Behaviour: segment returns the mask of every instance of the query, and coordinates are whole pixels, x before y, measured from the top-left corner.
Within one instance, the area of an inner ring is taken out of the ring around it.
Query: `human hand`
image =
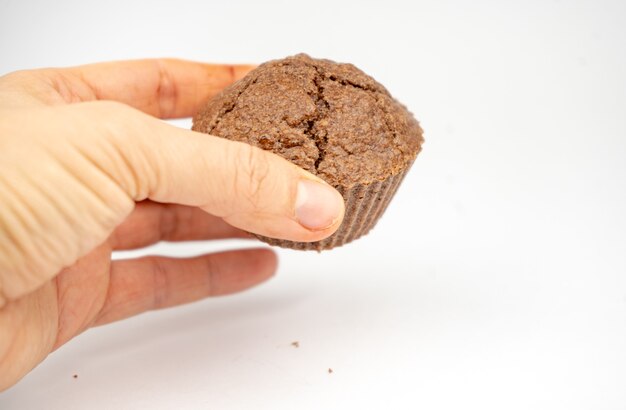
[[[236,292],[260,283],[272,275],[277,265],[274,253],[267,249],[238,250],[185,259],[154,257],[111,261],[111,251],[143,247],[161,240],[176,241],[238,237],[246,236],[241,229],[271,237],[299,241],[318,241],[336,231],[343,216],[343,201],[340,194],[316,177],[277,156],[248,145],[177,128],[155,118],[190,117],[204,101],[247,72],[251,67],[201,64],[176,60],[144,60],[98,64],[65,69],[47,69],[16,72],[0,78],[0,392],[15,383],[50,353],[87,328],[119,320],[147,310],[172,306],[209,296]]]

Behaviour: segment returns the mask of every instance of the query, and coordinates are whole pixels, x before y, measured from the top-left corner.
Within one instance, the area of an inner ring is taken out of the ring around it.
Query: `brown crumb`
[[[333,369],[332,368],[328,368],[328,372],[329,374],[333,373]]]
[[[300,345],[298,341],[295,341],[291,343],[292,346],[296,348],[299,348]]]
[[[72,377],[75,379],[79,378],[78,377],[77,373],[76,375],[75,373]]]

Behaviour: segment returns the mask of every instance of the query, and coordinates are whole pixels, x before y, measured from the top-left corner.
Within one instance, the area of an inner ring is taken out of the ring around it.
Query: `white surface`
[[[207,409],[352,409],[626,409],[626,212],[626,3],[620,1],[420,2],[410,5],[364,2],[255,3],[127,2],[0,2],[0,72],[47,65],[69,65],[102,60],[159,56],[218,61],[262,61],[299,52],[353,62],[377,78],[414,111],[427,132],[424,150],[378,227],[365,239],[321,255],[280,250],[281,270],[272,282],[241,295],[204,301],[186,307],[146,314],[124,322],[88,331],[55,353],[14,388],[0,396],[0,409]],[[201,244],[159,247],[150,251],[183,254],[206,252],[216,245]]]

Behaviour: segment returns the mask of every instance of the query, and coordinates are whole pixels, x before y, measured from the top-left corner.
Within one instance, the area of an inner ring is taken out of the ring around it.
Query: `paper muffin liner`
[[[382,181],[378,181],[368,184],[358,184],[349,188],[335,187],[343,196],[345,203],[345,213],[343,222],[337,231],[329,237],[323,240],[315,242],[296,242],[271,238],[259,235],[254,235],[260,240],[274,246],[300,250],[326,250],[341,246],[354,240],[366,234],[374,227],[389,204],[403,179],[410,169],[413,162],[412,160],[400,174],[392,175]]]

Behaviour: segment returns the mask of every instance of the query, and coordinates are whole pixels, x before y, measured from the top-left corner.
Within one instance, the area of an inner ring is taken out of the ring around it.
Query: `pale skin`
[[[112,251],[146,247],[161,240],[178,241],[249,237],[244,231],[295,241],[315,241],[330,236],[339,226],[345,212],[340,194],[316,177],[273,154],[243,144],[171,126],[158,119],[191,117],[206,100],[253,68],[241,65],[215,65],[167,59],[96,64],[64,69],[43,69],[16,72],[0,77],[0,391],[8,389],[56,349],[90,327],[116,321],[147,311],[191,302],[208,296],[234,293],[263,282],[274,274],[277,264],[275,253],[266,248],[237,250],[184,259],[153,257],[111,261]]]

